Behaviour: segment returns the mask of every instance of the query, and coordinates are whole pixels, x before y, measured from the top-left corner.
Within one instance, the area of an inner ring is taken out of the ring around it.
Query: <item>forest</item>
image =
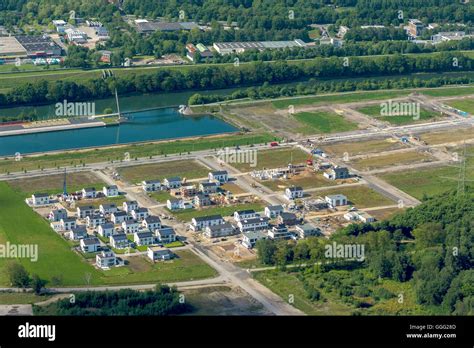
[[[257,247],[259,260],[264,264],[279,266],[282,272],[297,272],[298,279],[302,282],[308,297],[314,301],[323,301],[325,293],[336,294],[341,301],[358,309],[371,307],[377,299],[394,297],[398,295],[374,286],[384,280],[407,284],[414,291],[417,304],[423,308],[421,314],[466,315],[474,315],[474,195],[471,190],[464,194],[450,192],[425,199],[422,204],[414,208],[410,208],[388,220],[369,224],[352,224],[338,231],[327,240],[319,237],[315,237],[295,242],[263,240],[258,242]],[[332,259],[327,257],[325,246],[335,242],[344,245],[364,245],[365,255],[363,262],[352,259]],[[305,264],[309,262],[315,265],[310,267],[286,269],[288,264]],[[407,310],[402,314],[420,314],[420,312]]]

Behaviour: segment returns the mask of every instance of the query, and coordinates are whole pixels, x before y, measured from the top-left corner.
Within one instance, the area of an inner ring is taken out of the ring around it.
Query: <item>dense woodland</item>
[[[302,282],[309,298],[315,301],[324,301],[324,293],[336,294],[343,302],[359,309],[370,307],[380,299],[394,298],[399,295],[376,286],[385,280],[408,284],[415,294],[416,302],[422,309],[415,307],[407,308],[400,305],[402,314],[441,314],[474,315],[474,196],[473,192],[462,195],[452,192],[427,199],[419,206],[408,210],[388,220],[369,224],[353,224],[339,231],[328,240],[316,237],[296,242],[274,242],[269,240],[259,241],[257,247],[260,261],[265,264],[278,265],[284,269],[286,264],[293,263],[299,264],[310,262],[317,265],[297,271],[292,270]],[[341,260],[328,259],[325,254],[325,245],[334,241],[341,244],[357,244],[365,246],[365,260],[361,262],[349,260]]]

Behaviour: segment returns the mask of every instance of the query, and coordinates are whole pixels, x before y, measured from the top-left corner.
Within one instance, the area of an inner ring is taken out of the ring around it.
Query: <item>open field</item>
[[[317,112],[307,112],[297,113],[294,117],[305,126],[297,130],[299,132],[304,134],[325,133],[345,132],[354,130],[358,129],[357,124],[347,121],[344,117],[333,112],[325,111],[321,111]]]
[[[460,110],[467,112],[471,114],[474,114],[474,97],[470,99],[451,100],[446,103],[447,104]]]
[[[470,127],[471,128],[457,129],[448,131],[440,132],[434,132],[424,133],[420,135],[421,140],[425,141],[429,145],[433,145],[461,141],[470,139],[474,139],[474,128]]]
[[[240,288],[236,287],[220,286],[216,286],[212,287],[184,290],[182,291],[187,301],[194,309],[190,315],[270,315],[271,313],[266,310],[262,305]]]
[[[40,296],[33,293],[27,293],[5,292],[0,292],[0,305],[15,304],[32,304],[38,302],[42,302],[52,297],[48,295],[42,295]]]
[[[367,158],[362,158],[351,161],[351,165],[356,169],[363,171],[366,171],[383,168],[391,166],[412,164],[416,163],[433,161],[435,158],[430,155],[426,153],[422,153],[415,151],[393,153]]]
[[[209,170],[198,162],[185,160],[181,161],[175,161],[153,164],[136,166],[124,167],[118,169],[119,174],[126,180],[133,183],[140,182],[144,180],[151,180],[156,179],[161,180],[167,177],[178,176],[182,178],[193,179],[207,177]]]
[[[373,216],[376,220],[380,221],[382,220],[386,220],[390,218],[396,214],[402,212],[403,210],[404,209],[394,208],[387,208],[387,209],[367,210],[367,214],[368,213]]]
[[[380,139],[364,141],[339,143],[328,145],[322,145],[321,148],[326,152],[331,155],[342,157],[346,152],[350,156],[355,156],[370,153],[378,153],[383,151],[387,151],[399,149],[405,147],[402,143],[390,138],[388,139]]]
[[[388,122],[393,125],[403,125],[432,120],[440,116],[440,113],[430,111],[420,108],[419,119],[415,119],[415,115],[405,115],[383,116],[381,114],[381,105],[371,105],[356,109],[360,112],[369,116],[385,122]]]
[[[286,187],[295,186],[300,186],[304,189],[311,188],[323,187],[337,185],[334,181],[327,179],[323,177],[322,173],[316,173],[312,171],[307,171],[292,177],[288,179],[280,179],[260,181],[263,185],[275,191],[283,191]]]
[[[84,164],[112,161],[122,161],[126,152],[130,154],[131,159],[142,157],[157,156],[161,155],[185,153],[192,151],[215,149],[239,145],[258,144],[273,141],[274,137],[265,133],[257,133],[255,134],[247,134],[214,136],[172,141],[116,146],[92,149],[68,151],[50,154],[24,156],[21,161],[16,161],[11,158],[5,158],[0,161],[0,173],[5,173],[29,170],[37,170],[43,168],[52,168],[68,166],[81,166]]]
[[[49,176],[36,177],[25,179],[12,180],[8,182],[11,187],[20,192],[26,197],[38,192],[53,194],[61,193],[63,190],[63,185],[64,175],[47,175]],[[66,180],[68,192],[74,192],[80,190],[85,187],[96,187],[96,189],[101,189],[105,184],[91,172],[81,172],[77,173],[68,173]]]
[[[465,86],[461,87],[447,87],[443,88],[425,89],[421,89],[420,92],[428,96],[435,97],[444,97],[457,96],[474,94],[474,86]]]
[[[313,195],[323,197],[327,195],[338,194],[342,194],[346,196],[348,200],[350,205],[354,205],[358,208],[365,208],[381,206],[396,204],[394,202],[371,189],[366,186],[360,185],[361,186],[344,187],[338,188],[334,188],[317,192]]]
[[[264,205],[260,203],[243,203],[230,206],[212,206],[203,208],[198,210],[196,209],[189,209],[178,211],[174,211],[172,212],[176,217],[179,220],[183,222],[190,222],[192,218],[196,217],[200,217],[210,215],[215,215],[219,214],[223,216],[223,217],[230,216],[237,210],[243,210],[252,209],[258,212],[263,210]]]
[[[260,170],[265,168],[269,168],[271,169],[281,167],[285,167],[289,164],[297,164],[305,162],[308,157],[307,153],[298,148],[283,148],[279,149],[258,151],[256,156],[257,162],[255,167],[251,167],[251,163],[231,163],[232,166],[239,170],[243,172],[249,172],[255,170]]]

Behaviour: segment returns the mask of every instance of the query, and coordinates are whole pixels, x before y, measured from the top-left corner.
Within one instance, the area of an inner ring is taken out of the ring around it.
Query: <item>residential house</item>
[[[87,188],[83,188],[82,191],[82,198],[86,199],[96,198],[97,196],[97,192],[95,188],[91,187]]]
[[[114,234],[115,232],[114,225],[111,223],[105,223],[103,224],[98,226],[97,229],[98,234],[103,237],[107,238]]]
[[[74,218],[62,218],[59,224],[60,230],[64,231],[68,231],[71,230],[76,227],[76,219]]]
[[[123,221],[122,224],[122,228],[125,233],[128,234],[139,232],[140,226],[139,222],[138,222],[135,220],[129,220],[127,221]]]
[[[125,221],[129,220],[129,215],[124,211],[118,211],[111,214],[111,221],[115,224],[120,224]]]
[[[142,226],[146,229],[147,229],[151,232],[155,231],[157,229],[161,228],[161,221],[159,217],[149,215],[151,216],[149,216],[142,220]]]
[[[197,190],[195,186],[193,185],[184,185],[186,186],[182,186],[180,190],[182,196],[185,197],[189,197],[193,196],[197,194]]]
[[[335,167],[323,173],[323,176],[330,180],[345,179],[350,177],[350,174],[348,168],[344,167],[335,166]]]
[[[67,218],[67,210],[65,209],[54,209],[49,213],[48,218],[49,220],[55,222],[59,221],[64,218]]]
[[[283,212],[278,216],[277,220],[278,224],[281,224],[291,226],[296,225],[298,221],[296,214],[288,212]]]
[[[208,173],[208,177],[209,181],[214,182],[225,183],[229,180],[228,173],[228,172],[224,170],[222,171],[216,171],[210,172]]]
[[[95,228],[100,225],[104,224],[106,221],[104,215],[99,214],[95,214],[86,217],[86,223],[87,227],[91,228]]]
[[[104,186],[103,189],[103,194],[107,197],[114,197],[119,196],[119,191],[117,186],[116,185],[113,185],[109,186]]]
[[[210,194],[218,192],[219,184],[215,182],[203,182],[199,184],[199,190],[204,194]]]
[[[95,208],[94,207],[89,205],[90,206],[81,206],[77,207],[76,212],[77,210],[77,217],[81,219],[87,218],[86,217],[94,214],[95,210]]]
[[[101,213],[105,215],[114,213],[118,211],[117,205],[112,203],[110,204],[102,204],[99,206],[99,210]]]
[[[286,188],[285,193],[285,197],[290,200],[293,200],[298,198],[302,198],[304,194],[303,189],[303,188],[298,186],[294,186],[292,187]]]
[[[45,193],[35,193],[34,195],[33,193],[31,200],[33,205],[36,206],[45,205],[50,204],[50,201],[49,194]]]
[[[192,219],[192,223],[191,228],[195,231],[201,230],[207,228],[205,227],[209,226],[217,225],[225,223],[221,215],[210,215],[212,216],[195,217]]]
[[[179,177],[170,177],[172,178],[168,178],[164,179],[163,183],[164,185],[167,189],[171,189],[180,188],[181,186],[181,178]]]
[[[344,218],[349,221],[360,221],[364,223],[370,223],[375,221],[375,218],[366,212],[360,211],[354,210],[356,211],[350,211],[345,214],[344,213]]]
[[[268,230],[268,237],[274,240],[287,239],[293,238],[293,234],[288,230],[287,226],[283,225],[284,224],[280,224],[276,226],[274,226]]]
[[[139,207],[138,203],[135,201],[125,201],[127,202],[123,202],[122,206],[124,211],[128,213],[130,213],[134,210],[138,209]]]
[[[264,239],[268,238],[265,232],[261,230],[256,230],[258,231],[248,231],[243,233],[242,244],[243,245],[249,249],[253,248],[258,240]]]
[[[134,241],[137,245],[142,246],[147,245],[151,245],[155,243],[155,239],[153,234],[150,232],[135,232],[134,235]]]
[[[157,191],[161,189],[161,182],[158,180],[148,180],[146,181],[142,181],[142,189],[146,192],[152,192]]]
[[[346,196],[341,194],[337,194],[335,195],[331,195],[325,196],[325,200],[329,205],[332,208],[339,206],[343,206],[348,204],[348,201]]]
[[[408,32],[410,36],[415,37],[416,37],[420,36],[424,27],[423,23],[420,20],[416,19],[409,19],[408,28]]]
[[[67,237],[71,240],[79,240],[88,237],[88,234],[85,226],[77,226],[73,228],[68,232],[67,233]]]
[[[100,246],[100,242],[98,238],[94,237],[87,237],[89,238],[84,238],[80,240],[80,246],[81,250],[85,253],[97,252],[99,250]]]
[[[254,231],[259,230],[263,230],[268,228],[268,223],[269,219],[266,217],[256,217],[254,218],[246,219],[238,221],[238,226],[241,232]]]
[[[258,214],[253,210],[242,210],[238,211],[235,211],[233,215],[235,221],[238,222],[242,220],[254,218],[258,216]]]
[[[169,210],[173,210],[184,209],[185,207],[184,200],[182,199],[178,199],[172,198],[167,200],[167,207]]]
[[[296,226],[296,232],[298,233],[299,237],[303,239],[312,236],[317,236],[321,234],[321,230],[317,227],[310,223],[304,223],[306,224]]]
[[[284,210],[283,206],[279,205],[274,205],[270,206],[266,206],[264,211],[265,215],[266,216],[271,219],[278,217]]]
[[[107,269],[116,265],[117,261],[116,254],[112,251],[103,251],[96,255],[96,266],[103,269]]]
[[[150,260],[154,261],[161,260],[167,260],[171,259],[173,255],[171,251],[169,249],[161,247],[148,247],[147,250],[147,256],[148,256]]]
[[[139,209],[132,210],[131,214],[133,218],[134,219],[140,221],[141,221],[148,217],[149,216],[149,212],[147,208],[137,208]]]
[[[237,231],[232,224],[231,224],[227,222],[219,225],[207,226],[205,229],[204,235],[209,238],[215,238],[224,237],[236,234]]]
[[[197,207],[199,207],[210,206],[212,203],[208,195],[202,194],[198,194],[193,197],[193,204]]]
[[[130,242],[127,237],[125,233],[117,233],[119,234],[114,234],[110,236],[109,237],[110,244],[113,248],[118,249],[124,249],[129,247],[130,246]]]
[[[155,231],[155,235],[161,244],[168,244],[176,241],[177,237],[175,231],[172,227],[164,226],[160,228],[159,228]]]

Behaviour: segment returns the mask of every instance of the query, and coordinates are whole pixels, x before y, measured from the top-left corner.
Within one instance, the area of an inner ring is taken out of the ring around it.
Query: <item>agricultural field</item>
[[[356,159],[350,162],[355,169],[363,171],[367,171],[399,165],[405,165],[424,162],[432,162],[435,158],[430,155],[426,153],[422,153],[415,151],[408,151],[406,152],[402,152],[392,153],[366,158],[362,158]]]
[[[326,190],[318,191],[314,193],[315,196],[319,196],[323,197],[327,195],[342,194],[346,196],[348,200],[350,205],[354,205],[358,208],[365,208],[392,205],[396,203],[383,196],[375,191],[364,185],[360,185],[358,186],[349,186],[338,188],[333,188]]]
[[[239,170],[243,172],[249,172],[255,170],[259,170],[267,168],[272,169],[274,168],[285,167],[289,164],[297,164],[304,163],[308,157],[308,154],[300,149],[296,148],[283,148],[279,149],[258,151],[256,156],[257,162],[254,168],[251,163],[231,163],[232,166]]]
[[[207,177],[209,170],[197,161],[191,160],[181,160],[177,161],[173,161],[153,164],[125,167],[119,168],[118,171],[122,178],[132,183],[136,183],[145,180],[152,180],[156,179],[161,180],[168,177],[178,176],[182,178],[191,179],[203,178]]]
[[[451,100],[445,103],[447,104],[462,111],[469,112],[467,113],[474,114],[474,98],[470,98],[472,99],[467,99]]]
[[[369,116],[385,122],[388,122],[393,125],[403,125],[415,123],[424,121],[433,120],[440,116],[440,113],[431,111],[421,108],[420,109],[419,119],[415,119],[415,115],[383,116],[381,114],[381,105],[371,105],[356,109],[360,112]]]
[[[305,126],[301,128],[296,131],[305,134],[326,133],[330,133],[345,132],[354,130],[358,129],[357,124],[347,121],[344,117],[333,112],[325,111],[320,111],[316,112],[303,112],[295,114],[294,118]]]
[[[8,182],[11,187],[26,197],[31,196],[31,194],[40,192],[45,193],[54,194],[63,193],[64,174],[56,174],[52,175],[22,179],[12,180]],[[68,192],[73,192],[78,191],[85,187],[96,187],[96,189],[101,189],[106,184],[99,179],[91,172],[81,172],[77,173],[70,173],[66,175],[66,180]]]
[[[328,145],[323,145],[321,148],[326,152],[331,155],[342,157],[347,153],[348,156],[356,156],[364,154],[374,153],[378,153],[384,151],[389,151],[399,149],[407,147],[400,142],[390,138],[388,139],[380,139],[364,141],[339,143]]]

